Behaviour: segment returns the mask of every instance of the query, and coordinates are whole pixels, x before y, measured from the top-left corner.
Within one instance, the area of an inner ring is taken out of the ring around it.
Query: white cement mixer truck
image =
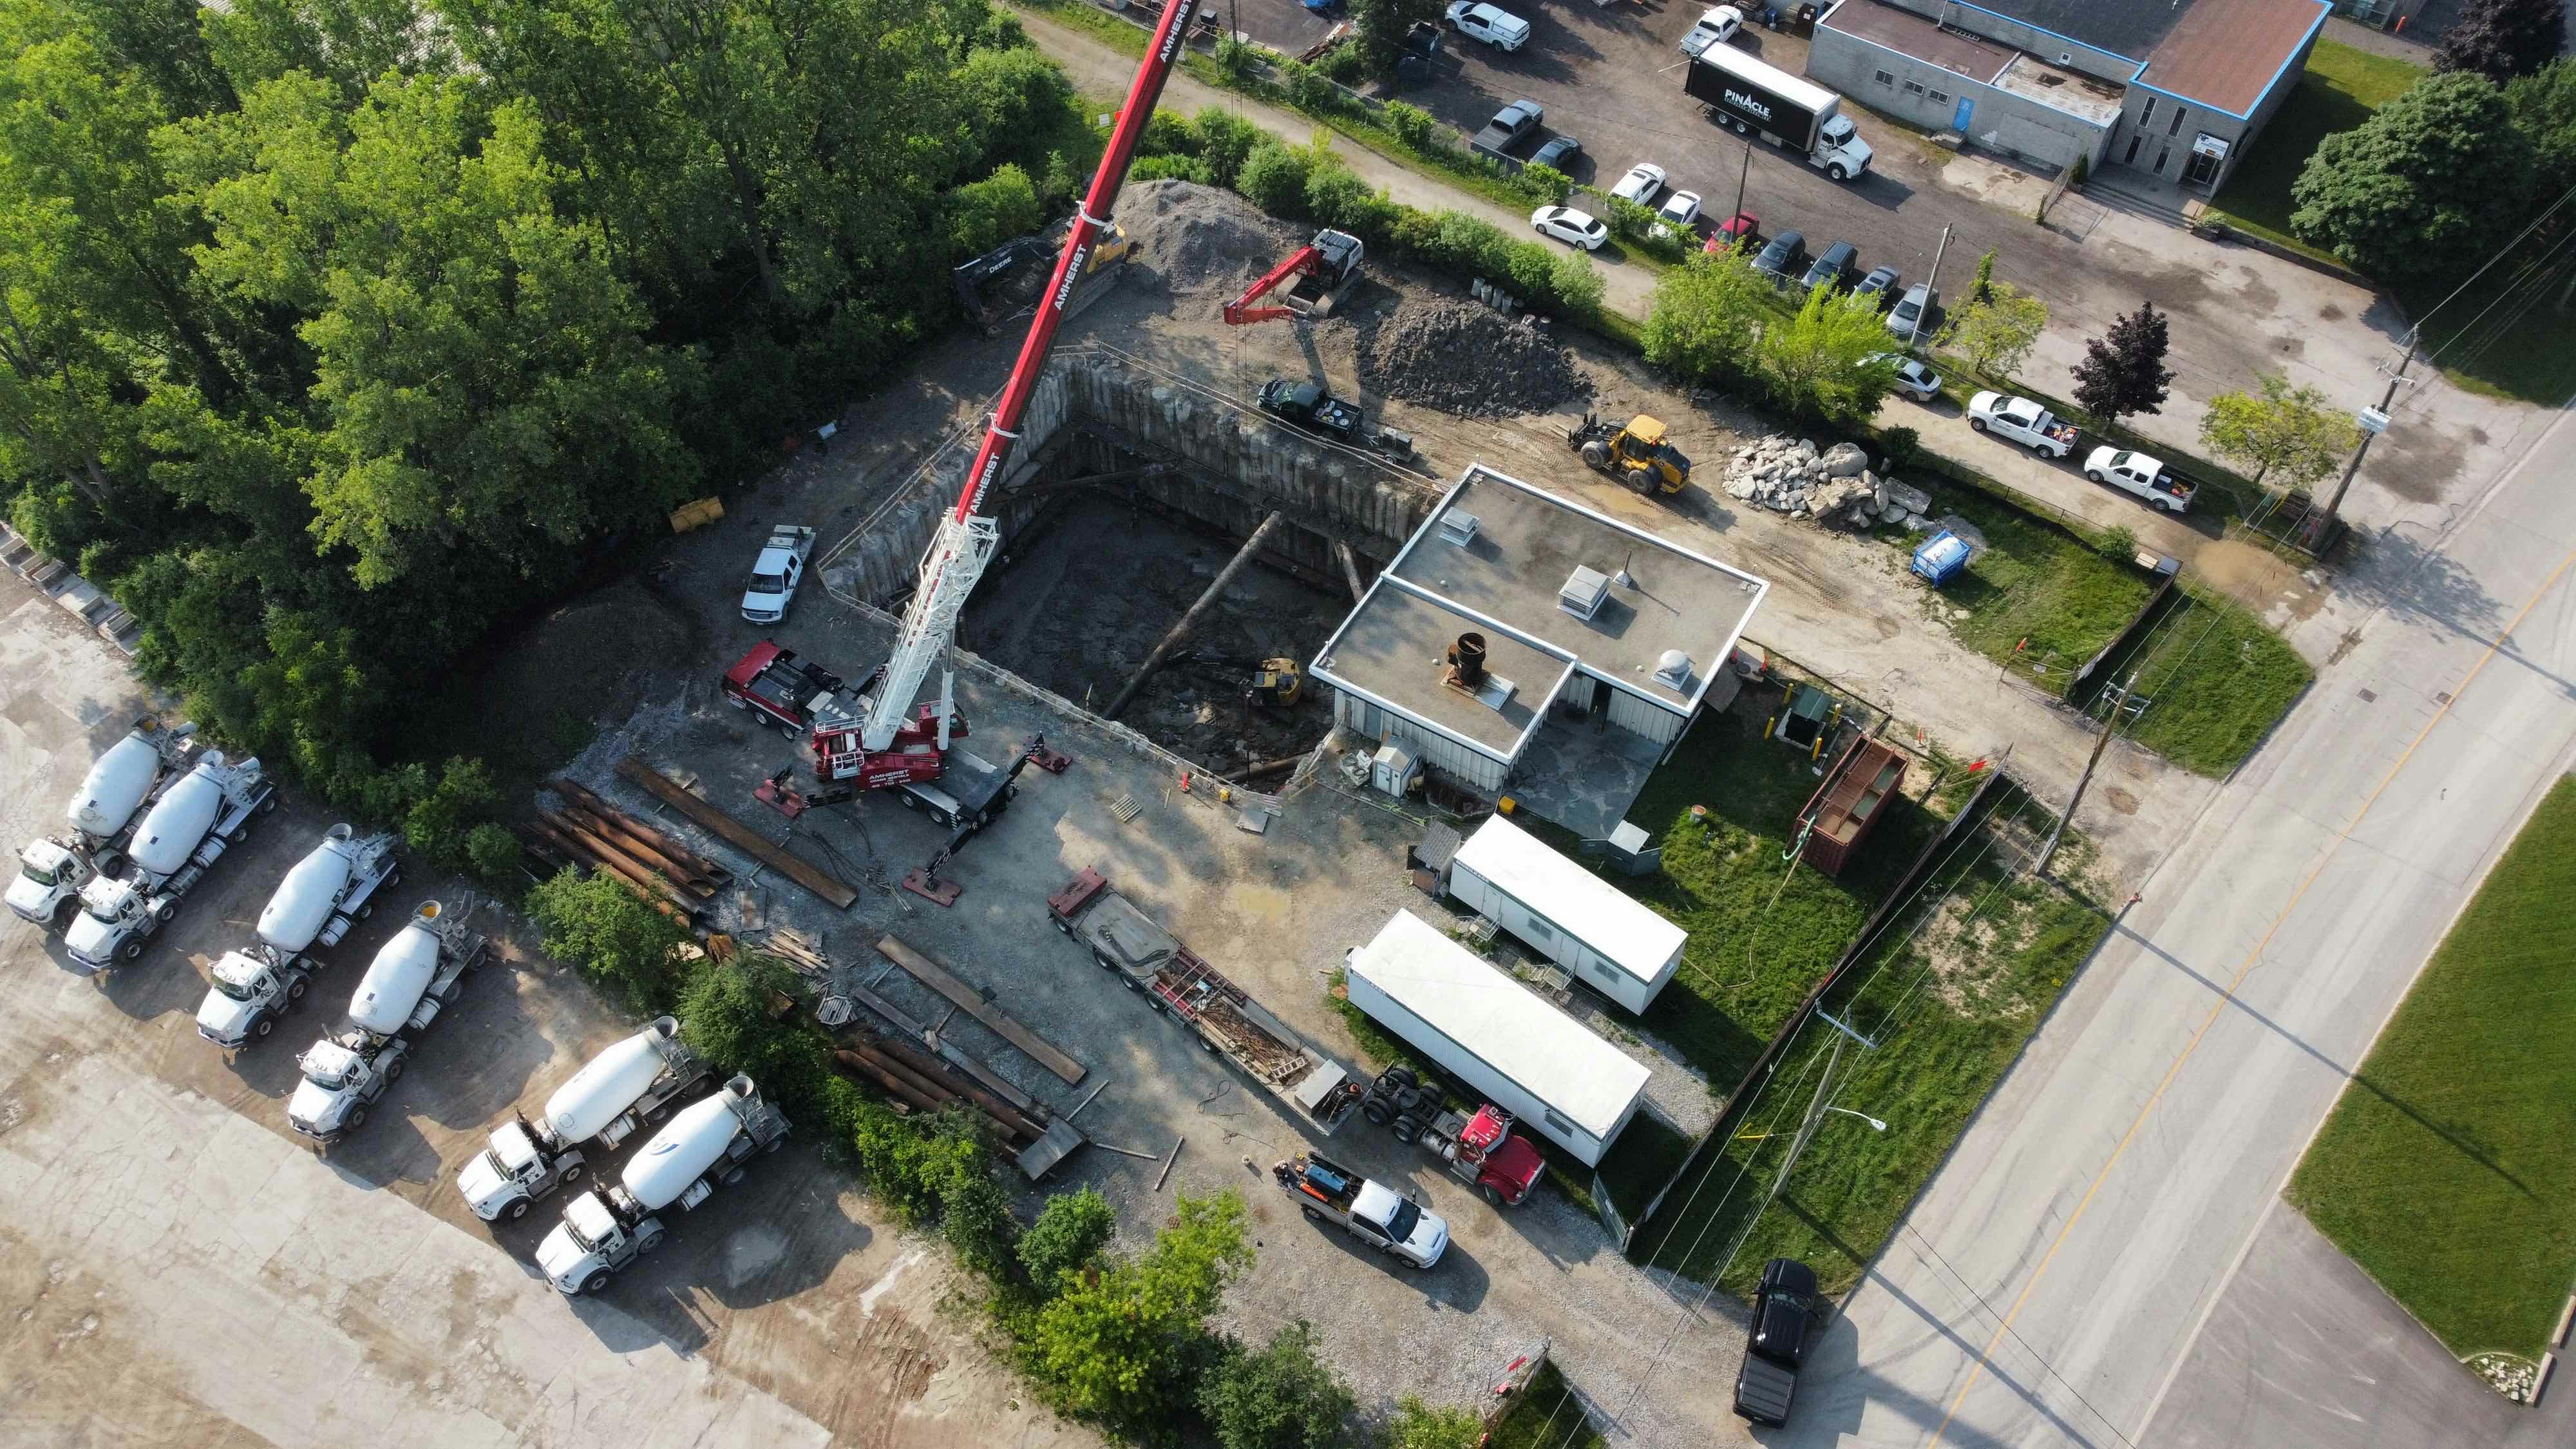
[[[228,951],[212,966],[210,987],[195,1017],[200,1035],[228,1050],[268,1035],[292,1003],[302,997],[322,963],[305,952],[316,946],[336,946],[356,921],[372,914],[372,895],[398,881],[401,869],[392,854],[395,836],[387,832],[358,838],[350,825],[333,825],[319,845],[287,873],[258,918],[256,947]]]
[[[616,1148],[644,1122],[660,1120],[674,1100],[693,1090],[711,1074],[707,1065],[678,1041],[679,1021],[663,1015],[643,1031],[615,1043],[581,1068],[550,1096],[534,1124],[522,1114],[492,1131],[487,1148],[468,1161],[458,1174],[458,1189],[466,1204],[485,1222],[522,1218],[534,1201],[581,1177],[586,1166],[585,1148],[595,1141],[603,1150]]]
[[[17,916],[39,925],[63,923],[77,907],[80,893],[93,878],[116,875],[123,867],[130,828],[184,760],[196,726],[185,723],[167,730],[148,717],[96,760],[67,807],[68,831],[28,843],[19,853],[20,871],[7,888],[6,903]]]
[[[181,900],[221,856],[246,833],[254,816],[275,809],[275,790],[255,757],[236,762],[210,749],[185,776],[167,788],[133,831],[127,873],[118,879],[99,875],[81,888],[82,911],[65,930],[65,944],[74,969],[92,975],[140,956],[144,943],[176,914]]]
[[[352,998],[347,1029],[319,1040],[298,1058],[304,1074],[287,1104],[290,1126],[319,1146],[328,1146],[365,1123],[369,1107],[400,1077],[413,1041],[432,1024],[460,989],[463,977],[487,954],[487,938],[464,928],[464,911],[450,916],[437,901],[422,902],[407,925],[379,950]]]
[[[540,1244],[537,1261],[550,1282],[567,1296],[601,1291],[613,1275],[660,1245],[667,1232],[655,1214],[676,1202],[684,1211],[698,1206],[722,1184],[739,1181],[742,1161],[757,1152],[775,1150],[787,1137],[789,1122],[760,1097],[750,1077],[736,1075],[721,1091],[680,1111],[624,1168],[619,1186],[585,1192],[570,1200],[561,1223]]]

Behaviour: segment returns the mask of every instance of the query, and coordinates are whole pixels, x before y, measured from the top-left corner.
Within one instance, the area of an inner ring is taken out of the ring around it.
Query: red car
[[[1703,248],[1704,253],[1714,255],[1737,246],[1749,244],[1759,240],[1758,218],[1754,214],[1739,212],[1710,236]]]

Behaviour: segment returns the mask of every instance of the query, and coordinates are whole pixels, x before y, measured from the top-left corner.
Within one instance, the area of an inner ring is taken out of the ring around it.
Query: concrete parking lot
[[[1402,96],[1471,135],[1503,104],[1524,96],[1541,102],[1551,126],[1579,137],[1589,158],[1575,179],[1605,187],[1641,159],[1664,165],[1674,187],[1698,192],[1714,224],[1733,213],[1741,176],[1744,208],[1760,217],[1765,234],[1800,229],[1813,251],[1840,239],[1859,245],[1862,266],[1895,265],[1910,282],[1927,278],[1945,226],[1953,232],[1941,269],[1941,291],[1955,302],[1984,250],[1999,251],[1997,276],[2043,298],[2052,323],[2022,374],[2062,397],[2088,340],[2144,300],[2171,315],[2173,394],[2161,414],[2130,420],[2151,438],[2194,449],[2206,400],[2278,370],[2350,407],[2376,401],[2405,338],[2406,318],[2371,291],[2241,246],[2222,246],[2191,236],[2170,219],[2100,187],[2062,202],[2045,227],[2031,219],[2047,181],[1990,157],[1945,152],[1918,132],[1861,108],[1854,116],[1876,154],[1870,174],[1843,185],[1769,145],[1747,144],[1709,122],[1683,92],[1679,40],[1705,6],[1686,2],[1600,7],[1574,0],[1506,6],[1533,22],[1533,38],[1511,55],[1452,36],[1433,81]],[[2434,376],[2407,391],[2407,426],[2389,433],[2368,476],[2387,496],[2354,500],[2372,523],[2441,509],[2474,456],[2529,424],[2535,410],[2463,393]],[[1804,71],[1804,40],[1748,26],[1732,43],[1795,75]]]
[[[532,953],[506,915],[477,914],[501,945],[357,1139],[318,1157],[285,1124],[296,1053],[325,1027],[372,953],[423,895],[461,896],[419,870],[339,948],[308,1005],[273,1037],[229,1063],[192,1026],[209,960],[243,941],[274,882],[331,820],[292,798],[224,861],[138,962],[96,985],[61,968],[59,941],[11,918],[0,926],[0,968],[12,1005],[0,1018],[0,1280],[14,1309],[0,1335],[12,1371],[0,1436],[14,1443],[702,1444],[1095,1445],[1029,1403],[962,1317],[940,1307],[955,1286],[943,1253],[888,1224],[806,1140],[760,1162],[744,1184],[676,1224],[673,1244],[598,1300],[570,1303],[534,1273],[532,1249],[554,1220],[553,1203],[494,1231],[457,1202],[452,1173],[516,1104],[531,1108],[592,1053],[632,1028],[568,973]],[[52,828],[90,761],[148,704],[113,652],[13,579],[0,588],[0,828],[13,843]]]

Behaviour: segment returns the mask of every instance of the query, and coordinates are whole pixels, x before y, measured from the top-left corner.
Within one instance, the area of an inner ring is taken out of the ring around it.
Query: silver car
[[[1885,325],[1890,332],[1903,339],[1912,340],[1919,329],[1929,322],[1938,307],[1938,294],[1927,283],[1918,283],[1906,290],[1901,299],[1888,315]]]

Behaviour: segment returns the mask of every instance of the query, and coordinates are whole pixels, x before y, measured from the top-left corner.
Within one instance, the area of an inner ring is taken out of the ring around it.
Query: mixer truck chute
[[[488,1145],[459,1171],[458,1187],[467,1205],[484,1221],[521,1218],[534,1201],[582,1177],[587,1162],[585,1150],[594,1141],[604,1149],[615,1149],[643,1122],[660,1120],[674,1100],[692,1091],[711,1074],[706,1064],[678,1041],[679,1021],[664,1015],[643,1031],[617,1042],[586,1064],[548,1098],[542,1113],[533,1124],[522,1114],[491,1132]]]
[[[322,842],[287,873],[258,918],[256,947],[227,952],[210,971],[210,986],[196,1017],[200,1036],[229,1049],[267,1035],[294,1000],[300,999],[322,962],[306,953],[311,947],[337,945],[356,921],[371,914],[374,893],[399,881],[400,869],[392,854],[394,838],[389,832],[361,838],[343,823],[328,830]]]
[[[537,1259],[549,1282],[566,1295],[601,1291],[611,1276],[660,1245],[667,1232],[656,1214],[675,1203],[686,1211],[703,1203],[722,1184],[731,1184],[742,1176],[741,1162],[757,1152],[774,1151],[786,1138],[790,1124],[777,1109],[761,1099],[750,1077],[736,1075],[718,1093],[682,1110],[627,1164],[616,1187],[581,1193],[567,1205],[563,1220],[540,1244]]]

